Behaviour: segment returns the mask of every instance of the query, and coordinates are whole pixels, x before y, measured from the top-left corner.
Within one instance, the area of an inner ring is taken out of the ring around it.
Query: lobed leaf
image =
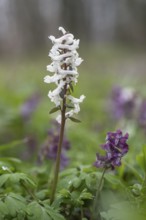
[[[28,210],[29,214],[28,220],[65,220],[64,217],[51,207],[49,205],[41,204],[37,203],[39,202],[33,201],[35,202],[31,202],[28,206]]]
[[[38,220],[36,219],[41,220],[51,220],[50,216],[48,215],[47,210],[35,201],[34,201],[30,203],[27,208],[28,214],[29,212],[28,220]]]
[[[22,180],[27,186],[32,187],[36,187],[36,185],[26,174],[22,173],[10,173],[8,174],[2,174],[0,177],[0,187],[4,186],[6,184],[10,185],[11,183],[14,184],[20,184]]]
[[[4,219],[2,218],[9,213],[8,207],[7,206],[4,202],[0,200],[0,219]]]
[[[9,194],[5,197],[5,201],[4,203],[6,206],[8,210],[7,214],[8,214],[12,217],[16,217],[19,212],[20,214],[20,210],[23,213],[25,213],[26,207],[26,203],[24,198],[19,195],[13,194],[15,193],[11,193]]]

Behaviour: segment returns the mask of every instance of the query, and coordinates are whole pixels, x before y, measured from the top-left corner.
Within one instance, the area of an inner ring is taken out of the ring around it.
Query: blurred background
[[[146,0],[125,0],[121,1],[113,0],[80,0],[76,1],[70,0],[71,1],[63,0],[0,0],[0,55],[4,56],[18,55],[34,51],[38,52],[43,49],[48,45],[48,41],[47,37],[48,35],[57,33],[57,27],[62,26],[74,34],[78,38],[88,43],[102,44],[107,43],[122,43],[132,45],[144,46],[146,41]]]
[[[52,0],[0,0],[0,91],[1,95],[0,102],[0,143],[5,144],[17,140],[22,140],[21,146],[18,144],[20,152],[27,147],[27,152],[32,152],[35,148],[39,149],[45,138],[48,130],[51,126],[50,119],[56,118],[48,113],[53,106],[47,96],[50,87],[43,83],[44,76],[48,74],[45,67],[51,62],[48,53],[52,46],[48,35],[61,36],[57,28],[62,25],[65,29],[74,34],[75,38],[80,40],[79,54],[85,60],[79,69],[80,75],[78,84],[75,90],[75,97],[85,93],[86,99],[81,108],[80,118],[84,122],[79,125],[75,125],[69,122],[68,127],[68,134],[73,146],[78,146],[78,151],[82,152],[86,148],[86,153],[91,152],[91,148],[87,147],[92,145],[94,153],[99,143],[103,142],[103,138],[108,130],[114,130],[117,125],[115,121],[109,119],[110,111],[107,107],[111,97],[112,88],[116,85],[124,87],[133,87],[141,96],[146,97],[145,81],[146,77],[146,0]],[[82,153],[77,155],[72,155],[72,161],[75,156],[84,161],[84,156]],[[24,157],[31,155],[25,151]],[[93,161],[93,153],[91,157]]]

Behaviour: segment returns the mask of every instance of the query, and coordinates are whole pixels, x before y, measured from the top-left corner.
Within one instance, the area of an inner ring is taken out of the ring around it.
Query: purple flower
[[[130,118],[132,117],[135,109],[137,99],[135,91],[131,88],[127,88],[115,87],[112,92],[111,108],[112,110],[113,115],[116,119],[120,119],[124,117],[129,119]]]
[[[48,137],[46,141],[43,145],[40,151],[39,155],[39,159],[42,163],[43,159],[44,159],[53,160],[51,161],[56,161],[57,153],[59,138],[59,127],[58,123],[53,121],[53,125],[54,125],[48,132]],[[67,157],[66,153],[70,148],[70,142],[64,137],[62,146],[62,150],[61,154],[60,167],[62,169],[67,166],[69,162],[69,158]]]
[[[36,109],[40,101],[40,95],[37,93],[36,93],[32,95],[25,101],[21,107],[20,112],[21,115],[24,120],[25,122],[25,120],[29,120],[30,119],[32,114]]]
[[[24,120],[25,122],[25,120],[29,120],[30,119],[32,114],[36,109],[40,101],[40,95],[37,93],[35,93],[31,95],[24,103],[21,107],[20,112],[21,115]]]
[[[146,129],[146,99],[144,100],[143,100],[140,106],[139,112],[138,121],[139,126],[145,129]]]
[[[101,146],[104,151],[105,151],[105,155],[103,156],[97,153],[96,156],[96,162],[93,164],[98,168],[109,168],[114,169],[116,165],[117,166],[120,166],[121,164],[121,159],[128,151],[128,144],[126,143],[128,139],[128,133],[127,133],[124,135],[123,135],[121,130],[117,130],[116,132],[108,132],[106,138],[106,143],[102,145]]]

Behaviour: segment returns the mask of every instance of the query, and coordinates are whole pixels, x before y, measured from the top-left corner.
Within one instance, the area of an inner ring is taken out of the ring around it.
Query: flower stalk
[[[96,218],[98,214],[99,216],[98,204],[97,206],[99,194],[101,190],[101,188],[103,181],[105,173],[107,169],[106,167],[105,167],[102,173],[102,175],[99,182],[96,193],[93,203],[93,217],[94,215],[93,220],[96,215]]]
[[[50,200],[50,203],[51,205],[54,200],[55,195],[57,186],[59,173],[60,167],[61,152],[62,148],[63,139],[64,135],[64,131],[66,118],[65,119],[66,107],[66,99],[64,96],[63,103],[63,107],[61,111],[61,122],[60,133],[58,147],[56,161],[54,176],[54,179],[52,184],[52,188]],[[64,89],[65,91],[66,89],[66,85]]]
[[[108,168],[104,168],[104,170],[103,170],[101,178],[99,183],[98,186],[95,197],[95,201],[94,199],[95,203],[96,204],[98,198],[101,188],[104,177],[105,173],[107,169]]]
[[[53,46],[50,51],[49,55],[53,63],[47,66],[47,70],[54,73],[53,77],[48,75],[44,78],[44,82],[49,83],[55,83],[56,87],[53,91],[49,91],[48,95],[51,101],[55,103],[55,108],[50,111],[50,113],[60,110],[61,114],[58,115],[56,119],[59,124],[60,122],[60,134],[57,152],[57,155],[55,169],[54,178],[52,186],[52,191],[50,201],[51,204],[54,200],[58,181],[60,166],[61,152],[62,148],[64,133],[66,119],[70,119],[74,121],[78,121],[79,120],[72,117],[72,116],[80,111],[80,107],[79,104],[84,100],[85,96],[81,94],[80,98],[76,98],[72,96],[73,89],[73,85],[77,83],[78,74],[77,70],[77,66],[79,66],[83,60],[79,56],[76,50],[79,46],[79,40],[74,39],[73,35],[67,32],[61,27],[58,28],[62,32],[63,36],[56,38],[53,36],[49,37],[53,44]]]

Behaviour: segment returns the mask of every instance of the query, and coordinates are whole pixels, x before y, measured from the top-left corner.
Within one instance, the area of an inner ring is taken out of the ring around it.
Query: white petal
[[[72,117],[74,113],[74,110],[69,110],[71,111],[66,112],[65,116],[67,117],[65,118]]]
[[[47,71],[54,72],[55,70],[53,65],[51,64],[49,65],[47,65]]]
[[[81,95],[80,98],[80,100],[82,103],[85,98],[86,98],[85,95]]]
[[[47,83],[51,83],[55,82],[55,83],[59,81],[57,80],[59,80],[63,77],[61,75],[55,74],[52,76],[50,76],[48,75],[44,77],[44,82]]]
[[[57,61],[61,61],[67,57],[71,57],[72,55],[72,53],[70,52],[66,52],[68,53],[62,54],[57,56],[57,55],[52,54],[48,55],[53,59],[51,60]]]
[[[80,98],[76,98],[70,95],[68,97],[69,101],[70,99],[73,104],[77,104],[83,102],[83,101],[85,97],[84,95],[81,95]]]
[[[52,91],[49,91],[48,96],[52,102],[54,102],[56,106],[59,106],[61,101],[60,102],[60,97],[56,95],[55,97]]]
[[[50,37],[49,35],[49,38],[52,42],[53,44],[55,41],[55,37],[51,35]]]
[[[74,113],[78,114],[80,110],[79,104],[75,104],[74,107],[75,105],[74,112]]]
[[[56,118],[57,121],[60,125],[61,123],[61,115],[58,115]]]
[[[52,78],[48,75],[44,77],[44,82],[47,83],[51,83],[51,82],[50,78]]]
[[[64,28],[62,27],[57,28],[60,30],[58,31],[62,31],[63,34],[66,34],[66,32]]]
[[[75,61],[75,66],[79,66],[83,61],[83,59],[79,58],[78,57]]]

